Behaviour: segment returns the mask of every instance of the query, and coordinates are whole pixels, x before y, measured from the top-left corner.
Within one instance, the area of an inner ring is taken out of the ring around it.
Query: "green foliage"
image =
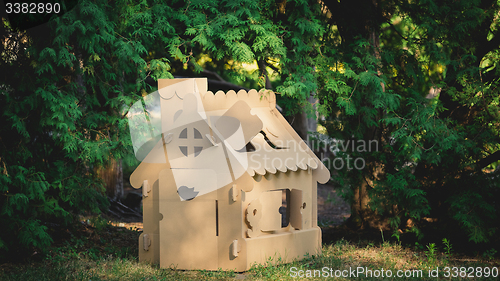
[[[447,238],[443,238],[442,241],[444,245],[444,253],[448,256],[450,256],[452,251],[453,251],[452,249],[452,245],[450,241]]]
[[[484,257],[490,260],[493,260],[495,256],[497,253],[497,251],[493,248],[492,248],[488,250],[483,253],[483,257]]]
[[[436,245],[435,243],[429,243],[426,247],[427,249],[426,254],[428,261],[431,266],[435,264],[436,262],[436,254],[437,250]]]
[[[368,208],[388,219],[393,230],[406,229],[422,234],[420,228],[428,224],[426,218],[438,219],[441,229],[452,229],[467,234],[470,241],[487,242],[499,231],[500,209],[497,198],[500,193],[500,184],[497,173],[489,173],[484,168],[497,161],[500,137],[499,90],[499,70],[497,66],[500,37],[498,26],[499,3],[495,1],[428,1],[416,2],[386,1],[377,4],[377,10],[356,0],[346,3],[325,2],[332,14],[331,23],[336,25],[324,39],[321,51],[322,57],[317,58],[318,95],[323,112],[329,115],[322,124],[333,139],[361,141],[378,140],[380,151],[361,152],[355,151],[340,151],[336,157],[362,157],[367,163],[365,170],[345,169],[335,171],[334,180],[345,187],[346,198],[355,204],[354,195],[364,185],[370,201]],[[369,16],[351,22],[347,13]],[[369,217],[363,218],[363,214],[359,213],[362,224],[368,224]],[[360,7],[354,13],[348,5]]]

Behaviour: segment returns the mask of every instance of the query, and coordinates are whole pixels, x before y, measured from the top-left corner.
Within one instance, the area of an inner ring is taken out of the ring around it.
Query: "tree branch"
[[[494,162],[499,161],[500,159],[500,151],[496,151],[495,153],[491,154],[484,158],[476,162],[477,166],[481,169],[482,169]]]
[[[396,28],[391,22],[390,20],[385,21],[390,25],[390,26],[403,40],[408,41],[408,38],[404,37]]]
[[[202,69],[204,70],[200,73],[210,75],[215,77],[218,81],[226,82],[228,82],[224,80],[221,76],[216,73],[215,72],[204,69]]]

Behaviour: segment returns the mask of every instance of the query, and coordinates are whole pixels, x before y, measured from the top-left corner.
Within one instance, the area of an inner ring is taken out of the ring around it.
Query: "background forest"
[[[500,0],[424,0],[420,1],[376,0],[271,1],[239,0],[232,1],[202,0],[173,1],[77,0],[60,2],[60,13],[9,13],[3,2],[0,29],[0,223],[0,256],[48,248],[58,227],[76,224],[79,213],[104,211],[108,205],[101,171],[111,165],[127,167],[134,165],[133,152],[127,126],[126,109],[141,97],[154,91],[157,78],[204,77],[247,88],[270,88],[281,94],[279,103],[285,115],[317,118],[320,133],[313,132],[309,137],[322,140],[314,150],[328,152],[339,141],[362,142],[377,141],[377,148],[366,151],[350,147],[322,155],[329,158],[362,158],[367,165],[362,169],[332,168],[332,183],[343,188],[343,194],[351,204],[352,215],[348,222],[352,228],[391,229],[395,234],[410,233],[418,238],[431,233],[453,233],[471,243],[498,243],[500,220],[500,185],[498,163],[500,159],[500,113],[499,109],[500,59]]]

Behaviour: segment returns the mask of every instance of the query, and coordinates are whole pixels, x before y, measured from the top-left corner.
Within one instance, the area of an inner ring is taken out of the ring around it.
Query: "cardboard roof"
[[[157,143],[149,152],[140,166],[150,163],[165,164],[173,169],[213,169],[217,176],[217,189],[236,179],[246,172],[251,175],[292,171],[312,169],[316,181],[323,183],[329,180],[329,171],[314,154],[276,108],[276,97],[274,92],[267,90],[235,91],[213,93],[206,90],[206,79],[159,80],[159,92],[161,107],[161,125],[163,138],[152,140]],[[143,181],[135,175],[131,182],[137,189]],[[184,142],[193,131],[196,136],[191,140]],[[230,170],[222,169],[222,166],[228,166]],[[178,187],[184,185],[179,182]]]
[[[295,131],[276,108],[276,97],[274,91],[264,90],[258,92],[255,90],[246,91],[241,89],[238,93],[230,91],[226,93],[220,91],[215,94],[209,91],[203,94],[202,100],[207,116],[219,116],[229,111],[230,108],[240,102],[245,102],[251,109],[251,114],[254,114],[262,123],[259,132],[250,140],[251,144],[255,147],[255,151],[247,152],[249,160],[249,165],[247,172],[252,176],[256,174],[264,175],[266,173],[287,172],[288,170],[295,171],[299,169],[305,170],[309,168],[314,170],[317,169],[321,171],[321,182],[326,182],[329,178],[329,172]],[[240,118],[240,120],[248,120],[248,118]]]

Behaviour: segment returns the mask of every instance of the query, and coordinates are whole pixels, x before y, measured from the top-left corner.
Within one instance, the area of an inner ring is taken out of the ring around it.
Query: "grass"
[[[94,222],[95,227],[85,224],[68,239],[59,242],[47,253],[42,256],[23,263],[5,263],[0,265],[0,280],[173,280],[232,280],[236,279],[253,280],[297,280],[302,274],[310,280],[324,280],[327,271],[329,276],[345,275],[335,280],[436,280],[436,277],[429,277],[430,271],[438,269],[440,279],[455,280],[470,280],[470,278],[445,278],[445,268],[448,267],[453,275],[453,267],[457,267],[457,272],[460,276],[460,268],[471,269],[500,267],[499,259],[489,255],[474,257],[465,257],[453,253],[451,242],[447,240],[440,243],[426,245],[423,250],[406,247],[397,242],[386,242],[377,243],[364,240],[351,242],[341,239],[331,244],[324,244],[322,255],[306,257],[300,261],[286,264],[279,259],[270,259],[266,265],[254,265],[249,271],[242,273],[231,271],[184,271],[171,268],[164,269],[157,266],[137,262],[137,238],[141,232]],[[358,270],[371,271],[372,276],[360,273],[353,275]],[[474,280],[498,280],[498,277],[483,277]],[[383,268],[385,276],[391,271],[392,277],[381,277]],[[398,269],[403,276],[406,272],[407,277],[397,277]],[[417,278],[409,275],[422,274]]]

